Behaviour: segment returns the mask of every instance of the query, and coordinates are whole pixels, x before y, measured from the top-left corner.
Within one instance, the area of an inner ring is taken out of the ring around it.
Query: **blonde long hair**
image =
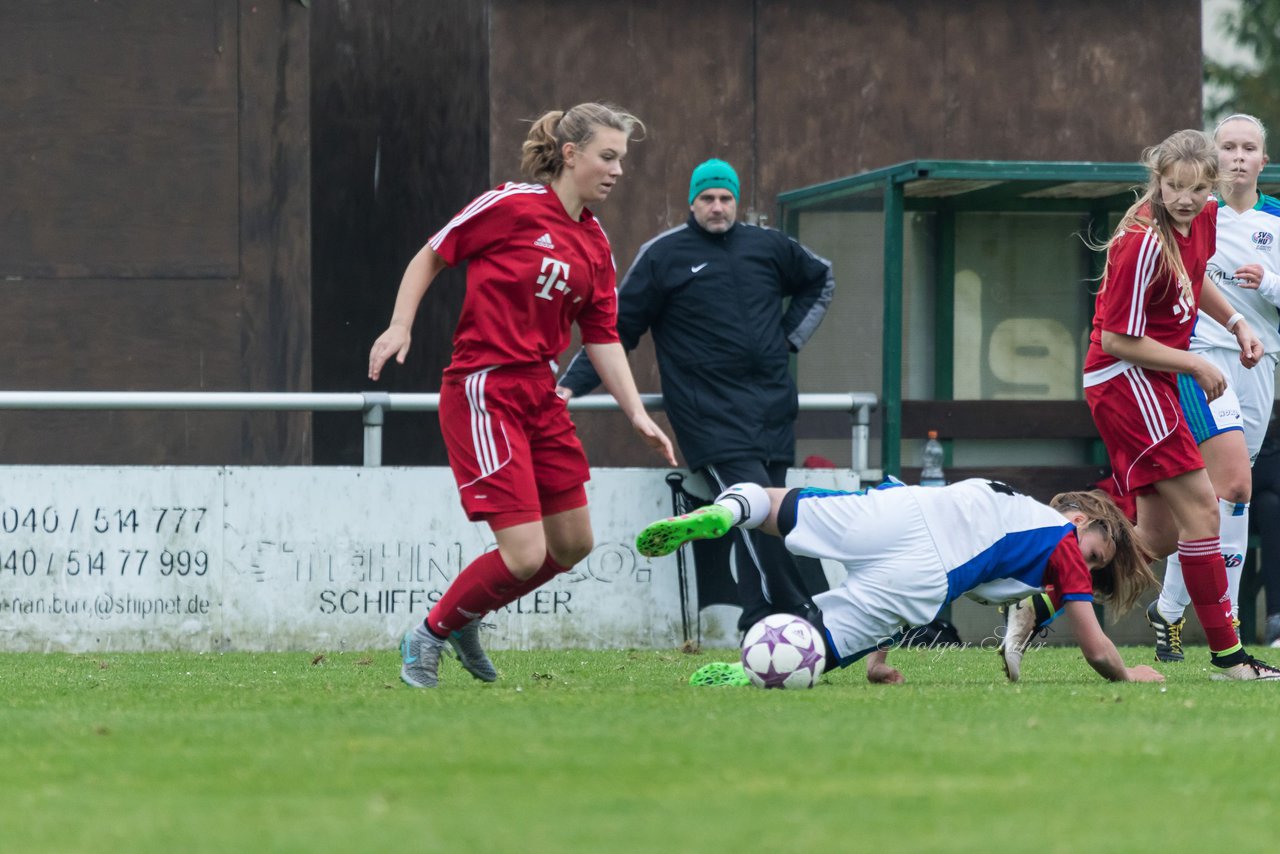
[[[521,172],[533,182],[549,183],[560,174],[564,167],[563,147],[567,142],[583,147],[593,138],[597,129],[602,127],[622,131],[630,138],[634,130],[638,129],[642,137],[645,127],[637,117],[613,105],[593,102],[576,105],[566,111],[555,110],[546,112],[534,122],[522,146]]]
[[[1116,230],[1105,244],[1093,248],[1108,252],[1107,264],[1103,276],[1103,289],[1110,266],[1110,250],[1133,227],[1151,228],[1158,238],[1160,249],[1159,269],[1171,275],[1180,288],[1183,298],[1190,304],[1193,300],[1192,283],[1184,266],[1175,239],[1172,219],[1162,200],[1160,189],[1160,180],[1178,165],[1188,164],[1197,171],[1197,177],[1216,187],[1219,173],[1219,160],[1215,144],[1206,134],[1198,130],[1179,130],[1157,145],[1149,147],[1142,152],[1141,161],[1148,171],[1148,180],[1144,191],[1123,215]]]
[[[1049,502],[1051,507],[1065,514],[1073,510],[1084,514],[1088,520],[1079,530],[1084,531],[1096,529],[1115,545],[1114,557],[1107,566],[1092,571],[1094,590],[1107,604],[1116,607],[1120,614],[1132,608],[1144,591],[1159,584],[1149,565],[1153,557],[1138,537],[1133,525],[1111,498],[1100,490],[1060,493]]]

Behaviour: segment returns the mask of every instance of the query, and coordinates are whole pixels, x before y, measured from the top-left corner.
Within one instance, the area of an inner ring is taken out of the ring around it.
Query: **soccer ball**
[[[799,617],[788,614],[772,614],[752,626],[743,638],[742,659],[745,671],[753,684],[761,688],[805,689],[815,685],[823,673],[825,662],[825,646],[817,630],[811,624]]]

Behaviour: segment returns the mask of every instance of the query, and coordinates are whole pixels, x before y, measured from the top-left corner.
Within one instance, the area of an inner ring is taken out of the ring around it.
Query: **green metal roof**
[[[937,277],[938,306],[947,306],[954,298],[949,288],[955,272],[945,259],[954,241],[954,212],[1080,212],[1091,224],[1104,223],[1113,211],[1123,211],[1135,200],[1134,190],[1147,181],[1145,168],[1136,163],[915,160],[783,193],[777,199],[780,227],[794,238],[799,232],[799,214],[822,211],[879,213],[884,218],[884,276],[882,391],[882,466],[885,472],[897,474],[900,470],[902,389],[901,358],[903,318],[903,219],[906,211],[938,212],[940,256]],[[1259,184],[1264,193],[1280,197],[1280,166],[1264,168]],[[951,321],[934,321],[940,336],[951,336]],[[941,338],[940,353],[950,353],[950,337]]]
[[[1005,210],[1047,211],[1125,208],[1134,200],[1133,189],[1147,181],[1145,168],[1136,163],[1025,161],[976,161],[916,160],[781,193],[776,201],[784,216],[807,210],[841,210],[877,207],[873,194],[891,184],[902,185],[907,210]],[[1280,166],[1267,166],[1259,180],[1264,193],[1280,195]]]

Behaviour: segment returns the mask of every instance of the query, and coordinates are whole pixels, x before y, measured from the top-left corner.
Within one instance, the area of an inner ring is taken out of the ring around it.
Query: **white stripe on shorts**
[[[1153,444],[1166,438],[1173,431],[1162,410],[1156,393],[1142,368],[1136,367],[1124,372],[1123,376],[1127,379],[1141,415]]]
[[[491,418],[485,407],[484,389],[487,373],[493,368],[488,368],[465,377],[465,393],[470,406],[473,446],[482,477],[487,476],[499,468]]]

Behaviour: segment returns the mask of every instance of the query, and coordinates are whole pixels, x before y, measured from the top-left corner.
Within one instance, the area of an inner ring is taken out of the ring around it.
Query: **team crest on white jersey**
[[[534,245],[541,248],[550,249],[554,249],[555,247],[552,241],[549,233],[545,233],[535,241]]]
[[[1259,230],[1252,235],[1251,239],[1254,246],[1261,251],[1270,251],[1274,245],[1275,239],[1274,235],[1270,232],[1263,230]]]

